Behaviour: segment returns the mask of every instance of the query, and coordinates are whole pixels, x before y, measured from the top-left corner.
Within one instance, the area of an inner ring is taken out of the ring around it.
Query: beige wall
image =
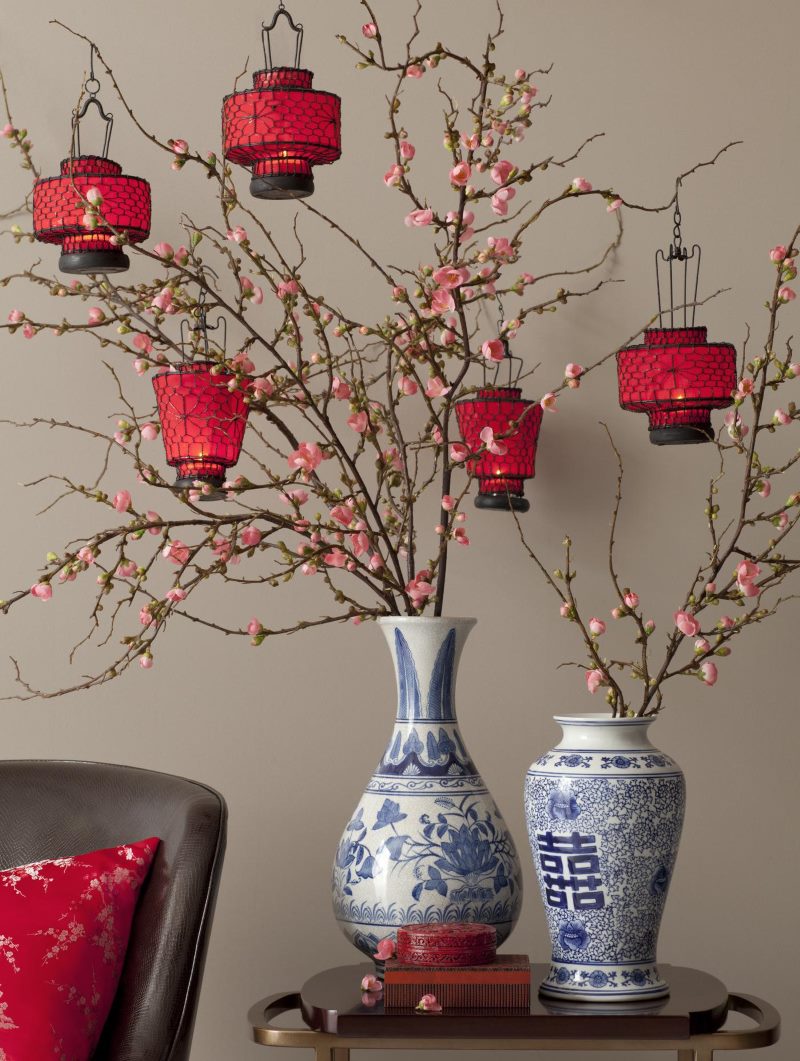
[[[248,1043],[245,1010],[259,995],[296,986],[318,967],[354,960],[328,909],[329,865],[336,840],[382,747],[392,718],[391,667],[377,630],[330,628],[254,650],[193,628],[174,630],[154,669],[70,699],[3,705],[3,755],[115,760],[196,777],[220,788],[231,805],[230,841],[199,1014],[194,1055],[200,1061],[262,1056]],[[704,312],[711,334],[741,344],[748,322],[760,343],[770,285],[769,246],[788,239],[798,218],[795,82],[800,7],[791,1],[508,0],[509,30],[499,54],[508,67],[556,65],[541,87],[555,96],[526,143],[535,157],[566,154],[591,132],[607,132],[566,174],[613,184],[631,198],[663,202],[671,195],[673,176],[735,137],[746,143],[690,183],[683,198],[686,235],[704,244],[705,291],[731,287]],[[796,608],[755,632],[723,666],[713,691],[691,682],[673,689],[654,738],[680,761],[688,775],[689,805],[685,837],[662,932],[661,959],[709,969],[738,990],[762,994],[784,1008],[787,1029],[773,1059],[797,1058],[797,801]],[[190,0],[54,4],[6,0],[1,56],[18,122],[28,125],[44,172],[53,172],[64,152],[68,120],[86,55],[47,19],[60,16],[97,37],[146,125],[215,148],[219,102],[249,49],[256,56],[258,24],[271,5]],[[649,447],[643,419],[618,410],[613,370],[561,401],[561,412],[546,417],[527,531],[555,567],[564,531],[575,537],[582,598],[592,613],[605,614],[614,603],[603,574],[613,470],[597,420],[606,418],[625,454],[627,479],[619,564],[663,632],[704,541],[701,491],[715,455],[709,447]],[[557,661],[578,656],[578,645],[518,547],[510,521],[470,510],[471,548],[454,555],[449,612],[480,617],[460,670],[459,709],[468,743],[523,851],[528,899],[512,944],[544,960],[546,935],[525,839],[520,790],[526,765],[555,741],[554,712],[592,707],[575,670],[556,670]],[[344,96],[344,159],[319,175],[317,203],[359,231],[380,254],[414,263],[423,237],[403,229],[401,203],[381,186],[387,162],[378,79],[357,73],[332,34],[358,31],[363,16],[356,2],[292,4],[307,25],[307,58],[321,86]],[[587,363],[641,326],[652,307],[651,254],[670,235],[667,217],[627,216],[627,236],[612,273],[626,282],[530,325],[517,348],[531,363],[543,362],[535,387],[547,390],[569,359]],[[31,581],[42,556],[98,517],[72,500],[41,519],[33,516],[52,495],[47,486],[25,491],[17,484],[50,472],[88,478],[100,464],[92,448],[61,434],[2,430],[3,508],[0,595]],[[119,405],[98,372],[99,350],[82,338],[24,340],[3,335],[0,417],[49,414],[100,425]],[[88,584],[60,591],[48,606],[33,601],[2,621],[2,656],[18,655],[27,673],[49,687],[65,682],[64,654],[88,601]],[[154,183],[155,237],[179,243],[178,213],[208,217],[206,182],[171,170],[164,158],[137,139],[118,103],[113,155]],[[612,229],[600,205],[562,210],[531,242],[524,266],[537,273],[587,260]],[[328,231],[304,219],[303,232],[313,271],[331,294],[362,308],[373,290],[357,263]],[[424,41],[447,37],[475,49],[494,5],[476,0],[425,3]],[[419,165],[444,190],[438,127],[416,101],[406,114]],[[266,598],[212,597],[212,606],[234,619],[296,611],[293,592]],[[23,187],[10,154],[0,152],[2,200],[10,206]],[[20,285],[0,292],[0,313],[37,304]],[[280,234],[286,231],[286,206],[262,204],[255,208]],[[34,254],[0,241],[2,274]],[[377,2],[378,10],[399,28],[412,5]],[[299,589],[311,614],[325,606],[309,580]],[[147,403],[149,386],[126,371],[132,394]],[[2,662],[2,691],[13,692],[11,667]],[[430,76],[409,97],[430,100]],[[563,173],[542,180],[542,193],[563,183]],[[784,317],[790,331],[800,312],[792,306]],[[47,269],[55,268],[54,252],[41,250]]]

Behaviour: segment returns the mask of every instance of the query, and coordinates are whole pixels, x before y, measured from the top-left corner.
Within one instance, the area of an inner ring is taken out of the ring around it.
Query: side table
[[[719,980],[698,970],[661,965],[671,988],[670,997],[653,1002],[619,1003],[582,1003],[542,1000],[535,994],[549,967],[533,964],[531,1011],[454,1011],[432,1014],[398,1011],[384,1012],[382,1001],[369,1008],[361,1003],[360,980],[375,968],[367,963],[328,969],[308,980],[301,991],[275,995],[253,1005],[248,1016],[255,1042],[269,1046],[314,1049],[317,1061],[348,1061],[353,1049],[486,1050],[515,1050],[672,1051],[679,1061],[711,1061],[715,1050],[746,1050],[772,1045],[779,1037],[780,1015],[769,1003],[748,995],[730,993]],[[729,1012],[742,1014],[754,1022],[754,1026],[738,1032],[722,1029]],[[277,1027],[275,1021],[292,1010],[301,1012],[306,1028],[296,1029]]]

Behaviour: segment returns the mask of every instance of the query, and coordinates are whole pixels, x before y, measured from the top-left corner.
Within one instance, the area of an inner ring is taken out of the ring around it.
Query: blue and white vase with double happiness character
[[[507,938],[519,915],[522,896],[521,868],[515,846],[502,817],[464,744],[456,718],[454,698],[457,665],[465,640],[476,620],[461,618],[387,617],[378,621],[394,658],[398,693],[397,715],[389,743],[340,841],[334,863],[332,883],[334,913],[343,932],[356,947],[372,957],[379,939],[395,935],[398,926],[414,923],[472,921],[496,926],[499,943]]]
[[[649,743],[648,730],[652,718],[612,719],[605,714],[580,717],[556,717],[564,732],[560,744],[531,764],[525,782],[525,810],[530,843],[547,916],[552,948],[551,965],[540,993],[560,999],[616,1001],[662,997],[670,992],[656,965],[656,949],[661,918],[677,853],[685,807],[685,780],[676,762]]]

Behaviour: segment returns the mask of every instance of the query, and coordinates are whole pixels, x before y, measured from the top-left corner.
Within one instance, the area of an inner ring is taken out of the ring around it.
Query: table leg
[[[677,1055],[677,1061],[713,1061],[713,1051],[705,1049],[687,1049],[685,1050],[678,1050]]]
[[[350,1061],[350,1048],[335,1048],[333,1051],[333,1061]]]
[[[315,1061],[349,1061],[350,1057],[350,1052],[349,1048],[333,1048],[326,1046],[319,1046],[315,1048]]]

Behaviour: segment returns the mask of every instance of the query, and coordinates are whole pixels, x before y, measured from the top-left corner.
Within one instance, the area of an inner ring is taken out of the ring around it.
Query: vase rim
[[[449,616],[401,616],[385,615],[378,617],[376,621],[379,625],[420,623],[427,624],[455,623],[475,625],[478,620],[473,617]]]
[[[601,712],[597,712],[580,715],[553,715],[554,721],[562,725],[579,725],[586,726],[617,725],[630,726],[651,724],[653,717],[616,718]]]

